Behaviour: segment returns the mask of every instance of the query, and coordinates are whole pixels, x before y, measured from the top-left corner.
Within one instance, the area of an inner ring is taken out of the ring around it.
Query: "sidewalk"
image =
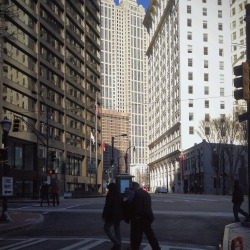
[[[2,221],[0,221],[0,234],[3,230],[5,232],[16,229],[22,227],[27,226],[34,223],[38,223],[42,222],[44,218],[43,215],[36,213],[26,212],[22,212],[8,211],[8,213],[11,219],[11,221],[6,221],[8,222]]]

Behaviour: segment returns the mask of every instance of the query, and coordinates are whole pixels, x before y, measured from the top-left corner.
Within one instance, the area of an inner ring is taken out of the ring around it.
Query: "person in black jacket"
[[[159,245],[158,241],[151,226],[152,223],[154,219],[154,217],[151,205],[151,197],[149,193],[141,188],[138,182],[132,182],[131,187],[135,192],[131,205],[131,235],[130,233],[131,241],[131,249],[134,250],[139,250],[142,240],[142,236],[144,232],[146,236],[150,245],[153,250],[159,250],[161,249]]]
[[[109,190],[107,195],[105,204],[102,215],[102,219],[104,220],[104,230],[109,238],[113,244],[112,250],[120,250],[121,248],[121,240],[120,227],[120,223],[123,218],[122,208],[123,200],[122,196],[118,190],[118,186],[114,183],[110,183],[107,187],[108,191]],[[112,226],[114,227],[114,235],[111,231]]]
[[[243,203],[244,199],[244,195],[242,191],[241,187],[238,180],[235,180],[234,183],[234,188],[232,198],[233,206],[233,210],[235,221],[236,222],[240,222],[239,216],[238,215],[239,213],[245,216],[247,222],[250,218],[248,213],[241,209],[241,204]]]

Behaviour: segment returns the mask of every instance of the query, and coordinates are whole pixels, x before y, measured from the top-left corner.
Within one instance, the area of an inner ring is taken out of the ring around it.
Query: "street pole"
[[[42,95],[39,95],[44,103],[44,105],[46,109],[46,163],[45,161],[46,174],[48,174],[49,164],[49,129],[50,131],[49,124],[49,110],[48,106],[45,101]],[[34,90],[33,89],[32,94],[38,95],[38,93]]]
[[[2,122],[1,121],[1,126],[3,131],[2,138],[2,142],[5,150],[3,168],[3,175],[5,178],[9,174],[7,169],[8,167],[8,146],[7,139],[11,126],[11,122],[6,116]],[[3,193],[3,182],[2,184],[2,213],[1,220],[6,221],[11,221],[11,220],[7,212],[8,208],[8,204],[7,195]],[[2,183],[3,181],[4,177],[3,179],[2,177]]]
[[[245,19],[246,25],[246,52],[248,64],[249,64],[250,58],[250,2],[249,0],[245,7],[246,9],[246,15]],[[248,130],[248,211],[250,215],[250,149],[249,145],[250,141],[250,119],[249,117],[247,122]],[[248,100],[247,105],[247,113],[249,113],[250,111],[250,103]]]
[[[125,163],[126,169],[125,173],[128,174],[128,150],[131,148],[133,148],[133,151],[135,151],[135,146],[131,146],[127,148],[126,153],[124,157],[125,159]]]

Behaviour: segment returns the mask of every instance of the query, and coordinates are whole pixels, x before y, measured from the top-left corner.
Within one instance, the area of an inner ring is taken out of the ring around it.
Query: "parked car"
[[[163,187],[157,187],[155,191],[155,193],[168,193],[168,192],[167,188]]]

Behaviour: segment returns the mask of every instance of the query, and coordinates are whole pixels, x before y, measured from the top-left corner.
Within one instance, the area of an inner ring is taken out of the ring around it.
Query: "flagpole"
[[[95,133],[96,141],[96,190],[98,193],[98,142],[97,131],[98,115],[98,108],[97,97],[97,93],[96,91],[96,95],[95,108],[96,108],[95,113],[96,117],[95,122],[96,120],[95,125],[95,131],[96,135]]]

